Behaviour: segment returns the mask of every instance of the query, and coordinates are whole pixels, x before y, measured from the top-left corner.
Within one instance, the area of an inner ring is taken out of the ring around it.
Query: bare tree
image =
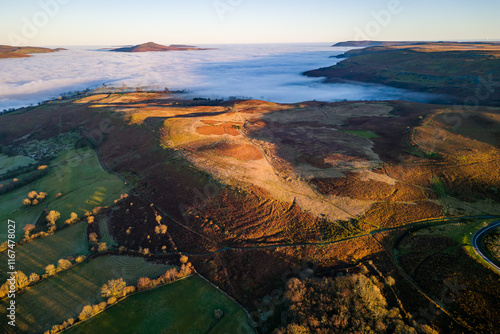
[[[101,293],[102,297],[106,298],[109,297],[117,297],[117,298],[125,296],[125,294],[126,282],[121,278],[114,280],[110,280],[105,284],[103,285],[101,289]]]

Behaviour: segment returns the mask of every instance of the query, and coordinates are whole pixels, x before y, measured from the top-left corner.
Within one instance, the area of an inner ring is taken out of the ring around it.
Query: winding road
[[[472,245],[474,249],[478,254],[480,256],[492,267],[498,272],[500,273],[500,267],[498,266],[492,261],[483,253],[481,245],[481,241],[486,234],[490,231],[498,227],[500,227],[500,221],[496,221],[481,229],[474,234],[472,238]]]

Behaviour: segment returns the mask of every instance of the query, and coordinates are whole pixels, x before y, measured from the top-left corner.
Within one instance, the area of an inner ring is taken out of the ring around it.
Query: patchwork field
[[[27,275],[34,273],[41,275],[45,273],[45,267],[50,264],[56,264],[59,259],[74,255],[82,255],[88,253],[89,246],[87,240],[87,222],[84,221],[68,227],[52,235],[38,239],[32,241],[23,245],[19,245],[15,247],[16,255],[16,269],[21,271]],[[0,254],[0,259],[1,263],[7,263],[8,259],[7,253],[5,252]],[[3,284],[8,277],[5,270],[0,273],[0,281]]]
[[[10,171],[12,171],[20,167],[27,166],[36,162],[35,160],[25,156],[12,156],[10,157],[6,155],[2,154],[0,154],[0,176]]]
[[[91,319],[74,327],[66,332],[71,333],[105,333],[120,332],[149,333],[153,334],[160,333],[255,333],[249,324],[247,316],[241,307],[204,280],[197,276],[193,276],[153,290],[144,292],[131,296]],[[215,315],[215,310],[223,310],[223,315],[219,320]]]
[[[120,256],[103,256],[94,259],[54,278],[48,279],[17,295],[16,300],[17,309],[16,330],[26,333],[37,333],[50,329],[52,325],[62,323],[70,317],[77,318],[84,305],[92,305],[103,301],[100,295],[100,289],[108,280],[122,278],[130,285],[135,285],[140,277],[149,277],[154,278],[164,273],[170,266],[158,264],[151,264],[140,258]],[[3,332],[8,332],[9,326],[2,321],[0,327]],[[6,308],[5,299],[1,304],[2,309]]]
[[[119,198],[121,194],[126,192],[127,188],[120,179],[116,176],[104,171],[101,167],[94,151],[87,149],[74,149],[65,152],[55,159],[51,161],[48,167],[48,174],[22,187],[1,195],[0,218],[4,223],[9,219],[16,221],[16,240],[20,240],[23,235],[23,227],[28,224],[46,223],[43,216],[45,209],[58,211],[61,215],[60,219],[55,223],[59,226],[63,226],[65,220],[70,217],[71,212],[75,212],[80,218],[85,212],[92,211],[95,207],[113,204],[114,200]],[[28,197],[28,193],[33,190],[39,192],[47,192],[47,197],[36,206],[24,207],[22,203],[24,199]]]

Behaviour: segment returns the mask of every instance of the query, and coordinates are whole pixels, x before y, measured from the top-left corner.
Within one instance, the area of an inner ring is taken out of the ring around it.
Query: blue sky
[[[331,42],[358,39],[393,40],[441,40],[500,39],[500,0],[359,0],[355,1],[335,0],[146,0],[139,1],[125,0],[26,0],[20,1],[0,0],[0,44],[59,45],[110,45],[135,44],[150,41],[166,44],[173,43],[205,44],[242,43]]]

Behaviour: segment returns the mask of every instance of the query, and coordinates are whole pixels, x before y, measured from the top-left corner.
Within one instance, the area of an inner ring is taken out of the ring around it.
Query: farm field
[[[50,163],[48,174],[31,183],[0,196],[2,203],[0,207],[0,218],[3,222],[9,219],[16,221],[16,241],[21,240],[23,233],[22,228],[27,224],[36,224],[45,209],[58,211],[61,215],[60,219],[56,222],[58,226],[62,226],[65,220],[70,217],[71,212],[75,212],[80,217],[86,212],[98,206],[112,205],[114,200],[119,198],[121,194],[126,192],[127,188],[118,177],[104,171],[101,167],[95,153],[89,149],[73,149],[64,152]],[[47,198],[36,206],[24,207],[22,202],[31,190],[48,193]],[[41,218],[41,222],[45,223],[45,219]],[[60,197],[56,196],[60,192]]]
[[[25,244],[16,246],[16,269],[21,271],[27,275],[34,272],[39,275],[45,274],[45,267],[50,264],[56,264],[59,259],[73,255],[80,255],[88,253],[87,232],[86,234],[87,222],[83,221],[61,230],[52,235],[34,240]],[[6,264],[8,259],[6,252],[0,254],[0,263]],[[0,273],[0,281],[3,284],[8,277],[5,270]]]
[[[0,176],[5,173],[9,171],[15,170],[17,168],[29,165],[30,164],[35,163],[35,160],[25,156],[19,156],[21,155],[15,156],[9,157],[9,156],[2,154],[0,154]]]
[[[239,305],[198,276],[192,276],[152,290],[139,293],[131,296],[92,318],[68,330],[68,334],[101,333],[179,333],[193,334],[198,333],[256,333],[248,323],[247,315]],[[223,311],[225,315],[220,319],[216,319],[214,312],[219,309]]]
[[[16,300],[17,309],[16,330],[27,333],[37,333],[50,329],[52,325],[61,323],[71,317],[76,318],[85,305],[97,303],[103,301],[100,295],[100,289],[108,280],[122,278],[130,285],[135,285],[140,277],[147,277],[154,278],[164,273],[170,267],[166,265],[148,263],[144,259],[124,256],[102,256],[80,265],[56,277],[47,279],[23,292],[17,295]],[[7,324],[2,321],[0,331],[7,332]],[[2,308],[6,307],[4,299],[1,304]]]

